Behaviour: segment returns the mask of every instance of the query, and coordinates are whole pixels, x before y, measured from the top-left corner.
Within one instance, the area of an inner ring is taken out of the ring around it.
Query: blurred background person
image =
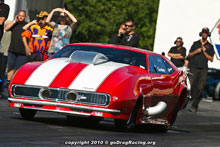
[[[37,20],[33,20],[33,21],[27,24],[22,28],[26,30],[20,35],[22,35],[22,39],[24,44],[28,62],[37,61],[43,61],[47,59],[48,57],[48,49],[49,47],[52,34],[53,28],[47,25],[46,20],[48,16],[48,12],[44,11],[41,11],[37,16]],[[27,39],[29,39],[29,43],[28,45]]]
[[[187,48],[183,47],[183,39],[181,37],[177,37],[177,38],[174,42],[174,43],[176,46],[171,47],[171,48],[168,53],[168,56],[171,57],[171,60],[175,66],[179,68],[179,67],[183,67],[184,65],[186,53],[186,49]]]
[[[15,18],[14,21],[11,22],[5,26],[5,31],[11,31],[11,42],[8,51],[8,70],[7,83],[5,84],[9,84],[10,81],[16,70],[18,70],[21,66],[27,62],[27,56],[26,58],[25,48],[22,39],[21,34],[24,30],[23,31],[23,26],[27,24],[27,22],[25,22],[26,16],[26,11],[22,10],[20,10],[18,14]]]
[[[191,87],[191,94],[193,103],[189,111],[193,112],[197,112],[199,104],[201,100],[201,95],[206,82],[206,79],[208,71],[208,61],[209,61],[213,62],[214,50],[213,45],[206,39],[211,36],[211,33],[210,33],[208,28],[206,27],[202,29],[202,31],[198,34],[202,37],[199,40],[194,42],[193,45],[192,45],[187,58],[188,58],[189,64],[188,62],[188,67],[191,74],[189,74],[189,76]]]
[[[4,83],[5,73],[7,61],[7,56],[4,56],[1,45],[1,41],[4,31],[4,24],[8,17],[10,8],[9,7],[7,4],[4,4],[4,0],[0,0],[0,51],[1,49],[0,56],[0,92],[2,92],[3,87]]]
[[[124,45],[126,46],[139,47],[139,36],[135,33],[134,29],[136,28],[134,21],[131,19],[127,19],[129,20],[126,20],[124,25],[125,26],[121,25],[119,31],[118,30],[118,35],[111,39],[110,43],[115,44]],[[123,28],[125,27],[126,29]]]
[[[51,43],[49,48],[48,51],[49,54],[52,55],[58,51],[64,46],[70,43],[70,39],[73,31],[77,22],[77,20],[70,12],[65,9],[61,8],[55,8],[57,9],[53,9],[49,15],[46,20],[47,24],[54,28],[52,35]],[[52,17],[55,12],[60,12],[60,17],[59,15],[58,21],[57,23],[52,21],[51,22]]]
[[[134,21],[135,20],[129,19],[125,21],[126,32],[125,37],[121,40],[121,44],[124,45],[135,47],[139,47],[139,37],[135,31],[134,31],[136,27]]]
[[[9,7],[7,4],[4,4],[4,0],[0,0],[0,41],[2,37],[4,32],[4,22],[7,20],[9,13],[10,8]]]
[[[119,30],[118,29],[118,34],[112,36],[110,40],[110,44],[120,44],[120,41],[124,36],[126,32],[126,29],[125,24],[121,24]]]

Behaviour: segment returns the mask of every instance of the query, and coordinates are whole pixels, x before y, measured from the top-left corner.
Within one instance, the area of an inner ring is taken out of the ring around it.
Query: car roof
[[[154,52],[143,49],[133,47],[120,45],[111,44],[101,43],[73,43],[68,45],[74,45],[89,46],[94,46],[98,47],[113,48],[127,50],[133,51],[146,54],[151,55],[158,55],[160,54],[154,53]]]

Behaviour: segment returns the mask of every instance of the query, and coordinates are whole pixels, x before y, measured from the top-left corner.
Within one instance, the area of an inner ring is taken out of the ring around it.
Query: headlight
[[[69,101],[74,102],[76,100],[77,96],[77,94],[73,91],[71,91],[66,94],[66,99]]]
[[[48,99],[51,95],[51,91],[47,88],[41,88],[39,93],[39,97],[42,99]]]

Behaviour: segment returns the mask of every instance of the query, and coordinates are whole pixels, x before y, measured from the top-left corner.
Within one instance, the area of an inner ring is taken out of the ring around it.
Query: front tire
[[[99,123],[103,118],[101,117],[94,117],[92,116],[88,117],[84,117],[74,116],[68,115],[66,116],[68,121],[73,124],[84,125],[97,126]]]
[[[21,115],[23,119],[29,120],[33,119],[36,114],[37,111],[35,110],[29,109],[19,108],[20,115]]]
[[[134,129],[138,126],[136,122],[142,112],[142,95],[140,95],[137,100],[137,101],[135,105],[128,121],[127,120],[117,119],[114,120],[115,127],[117,130],[124,131],[130,129]]]
[[[116,119],[114,121],[115,127],[117,130],[124,131],[129,129],[129,127],[126,120]]]

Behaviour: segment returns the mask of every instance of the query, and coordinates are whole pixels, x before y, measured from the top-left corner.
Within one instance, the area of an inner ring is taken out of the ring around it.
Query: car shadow
[[[67,118],[63,117],[51,117],[53,116],[47,117],[41,116],[37,116],[30,120],[26,120],[20,117],[21,118],[15,117],[11,117],[14,119],[18,119],[23,121],[27,121],[47,124],[48,125],[52,125],[66,127],[75,127],[79,128],[86,129],[111,132],[132,133],[143,133],[154,134],[154,133],[158,134],[159,133],[163,133],[158,125],[153,125],[151,124],[134,126],[126,130],[119,130],[115,128],[113,119],[105,119],[101,121],[100,122],[97,126],[97,124],[90,123],[90,121],[85,121],[77,122],[69,121]],[[169,128],[167,133],[177,133],[175,132],[182,133],[187,133],[190,131],[182,130],[181,129],[174,127],[170,127],[172,128]]]

